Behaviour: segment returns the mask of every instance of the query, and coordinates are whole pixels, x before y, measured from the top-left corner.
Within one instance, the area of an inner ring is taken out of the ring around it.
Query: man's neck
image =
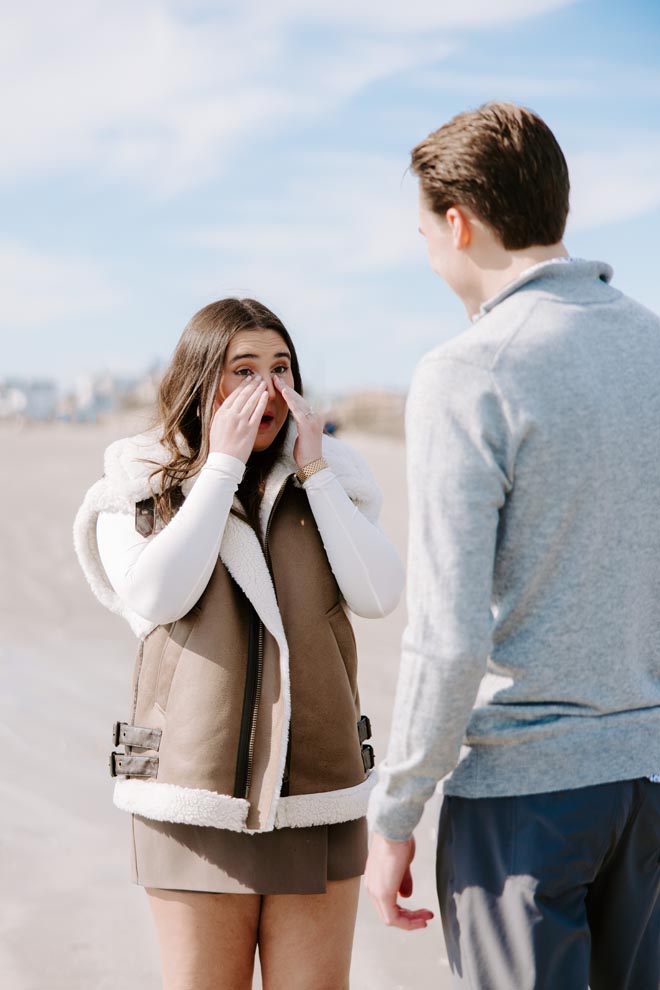
[[[503,248],[485,262],[482,258],[474,268],[474,283],[462,298],[462,300],[471,319],[478,314],[483,303],[499,293],[505,286],[514,281],[525,271],[536,264],[556,258],[568,258],[568,253],[562,241],[554,245],[533,247],[518,251],[507,251]]]

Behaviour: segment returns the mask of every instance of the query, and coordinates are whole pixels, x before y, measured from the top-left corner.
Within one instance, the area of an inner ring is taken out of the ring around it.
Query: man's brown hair
[[[569,176],[565,158],[553,134],[544,121],[530,110],[511,103],[489,102],[473,111],[460,113],[417,145],[411,153],[411,169],[419,179],[423,193],[431,209],[442,217],[451,206],[465,206],[489,226],[507,250],[519,250],[538,245],[552,245],[562,240],[569,208]]]

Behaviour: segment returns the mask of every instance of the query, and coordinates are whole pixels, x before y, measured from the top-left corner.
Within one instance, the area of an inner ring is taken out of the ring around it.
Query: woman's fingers
[[[260,376],[254,376],[245,384],[240,388],[231,393],[226,402],[228,402],[233,398],[234,400],[229,408],[234,408],[238,413],[244,408],[251,398],[258,394],[260,388],[265,387],[265,383]]]
[[[235,412],[237,417],[241,422],[249,422],[257,406],[265,396],[267,402],[268,396],[268,392],[263,381],[246,398],[241,408]]]
[[[257,391],[256,386],[260,383],[250,380],[232,392],[223,400],[214,399],[212,414],[214,419],[217,414],[223,419],[228,417],[231,413],[239,414],[243,406],[250,396]]]
[[[290,387],[277,375],[273,374],[272,377],[276,386],[289,406],[293,411],[296,405],[304,401],[295,390]]]
[[[260,422],[263,414],[263,412],[267,405],[269,397],[267,390],[265,390],[263,394],[255,396],[256,403],[252,412],[248,419],[248,423],[251,427]],[[248,403],[246,403],[246,413],[248,408]]]
[[[273,381],[285,400],[289,409],[297,422],[310,411],[308,404],[297,392],[276,375],[272,375]]]

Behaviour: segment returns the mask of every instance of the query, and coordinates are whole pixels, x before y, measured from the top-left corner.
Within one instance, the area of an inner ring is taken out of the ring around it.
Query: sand
[[[83,577],[72,550],[71,524],[85,489],[102,474],[102,449],[115,438],[135,431],[141,423],[124,419],[101,425],[0,427],[3,465],[0,576],[0,676],[0,745],[2,756],[0,799],[2,902],[0,909],[0,986],[11,990],[114,990],[117,986],[155,990],[161,986],[157,945],[144,891],[129,882],[129,817],[113,807],[107,766],[112,721],[126,717],[135,640],[127,625],[96,603]],[[438,918],[424,931],[407,933],[383,927],[363,890],[355,942],[351,985],[354,990],[443,990],[451,984]],[[404,602],[385,620],[354,620],[360,655],[363,710],[372,716],[377,756],[384,754],[397,672],[399,643],[405,622]],[[362,435],[344,436],[367,457],[386,495],[382,525],[405,556],[406,510],[403,445],[400,441]],[[416,888],[411,904],[437,910],[434,882],[434,842],[439,803],[437,796],[429,805],[418,831],[418,853],[413,872]]]

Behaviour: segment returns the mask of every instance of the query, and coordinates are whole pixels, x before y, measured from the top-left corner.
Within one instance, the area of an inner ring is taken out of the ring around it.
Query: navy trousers
[[[638,779],[557,792],[512,797],[471,799],[448,796],[443,800],[438,840],[437,885],[448,956],[456,987],[472,990],[616,990],[660,990],[660,784]]]

